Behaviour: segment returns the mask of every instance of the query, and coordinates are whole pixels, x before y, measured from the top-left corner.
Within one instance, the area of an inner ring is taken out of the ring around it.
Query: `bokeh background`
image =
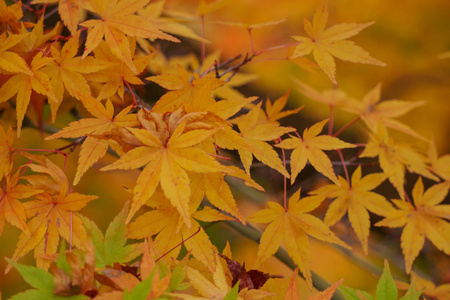
[[[387,67],[381,67],[337,61],[337,79],[339,87],[355,98],[360,98],[378,83],[382,83],[382,99],[399,99],[413,101],[426,101],[426,105],[414,110],[401,119],[426,138],[434,138],[440,155],[450,153],[449,131],[450,125],[450,55],[444,53],[450,52],[450,2],[446,0],[418,0],[408,1],[370,0],[362,1],[337,0],[329,2],[329,24],[377,22],[351,39],[370,53],[373,57],[386,63]],[[294,43],[292,35],[305,35],[303,28],[303,18],[311,19],[321,1],[275,0],[229,0],[224,2],[223,7],[205,17],[205,37],[211,41],[206,47],[208,53],[221,48],[222,61],[251,51],[248,34],[245,28],[223,25],[219,21],[255,24],[273,20],[286,19],[281,24],[253,30],[253,37],[256,50]],[[301,112],[285,121],[284,125],[296,126],[300,132],[306,126],[328,117],[328,108],[301,96],[291,78],[297,78],[320,90],[333,88],[332,84],[322,72],[304,59],[284,60],[290,49],[284,48],[265,53],[241,69],[245,73],[257,74],[258,78],[240,90],[247,96],[276,99],[291,89],[289,107],[305,106]],[[368,269],[338,250],[312,240],[312,269],[327,280],[334,282],[343,277],[345,285],[373,292],[378,280],[374,272],[381,270],[384,257],[389,257],[395,277],[405,279],[399,242],[387,245],[382,244],[388,238],[381,230],[371,234],[369,257],[365,257],[355,242],[356,259],[371,265]],[[114,161],[114,157],[109,157],[89,170],[74,190],[82,193],[99,195],[100,199],[91,202],[81,213],[94,220],[103,231],[130,195],[125,188],[132,188],[138,172],[98,172],[100,167]],[[438,256],[441,260],[430,264],[429,258],[436,252],[434,246],[427,244],[424,249],[425,257],[420,256],[416,263],[423,275],[440,284],[450,281],[450,262],[447,256]],[[53,149],[66,145],[64,141],[43,142],[41,135],[36,129],[23,129],[22,138],[13,145],[17,148],[30,148]],[[231,233],[232,249],[236,260],[251,266],[256,255],[257,244]],[[28,287],[14,270],[5,275],[0,271],[0,290],[4,299]],[[0,256],[12,256],[19,232],[7,223],[0,239]],[[166,0],[167,9],[186,12],[196,16],[198,0]],[[199,51],[200,43],[183,39],[187,45],[169,45],[166,50],[177,55],[193,50]],[[282,265],[275,259],[271,259],[263,266],[267,272],[289,276],[291,271]],[[239,204],[245,215],[250,215],[258,206],[246,204],[245,199],[251,191],[237,189],[236,194],[243,199]],[[224,247],[225,240],[220,238],[225,227],[214,225],[208,230],[220,250]],[[263,202],[267,200],[279,201],[281,187],[271,187],[268,193],[256,195]],[[78,150],[70,155],[67,173],[70,181],[75,173]],[[332,228],[340,236],[355,236],[344,221]],[[350,120],[352,116],[343,114],[336,117],[336,128]],[[193,17],[188,23],[196,32],[200,32],[199,18]],[[300,279],[299,286],[304,298],[312,294]],[[350,133],[364,138],[362,127],[353,126]],[[428,145],[413,140],[413,145],[426,152]],[[395,137],[408,143],[410,137],[398,133]],[[54,156],[55,161],[62,167],[63,158]],[[20,262],[31,263],[33,258],[29,255]],[[67,117],[54,126],[61,126],[69,121]],[[3,258],[0,262],[0,270],[4,269],[6,264]],[[276,280],[270,280],[267,285],[277,285]],[[279,178],[273,182],[283,183]]]

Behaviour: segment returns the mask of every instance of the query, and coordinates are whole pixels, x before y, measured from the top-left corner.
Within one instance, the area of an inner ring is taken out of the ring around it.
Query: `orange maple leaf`
[[[28,198],[44,191],[28,185],[19,184],[21,168],[17,172],[10,176],[6,175],[6,186],[0,190],[0,236],[4,227],[5,219],[11,224],[20,229],[26,236],[30,236],[29,230],[26,224],[26,217],[24,204],[18,201],[18,199]]]
[[[310,266],[310,252],[308,239],[308,235],[326,242],[334,243],[344,247],[349,248],[346,244],[339,239],[321,220],[308,213],[317,208],[324,199],[324,196],[313,196],[300,199],[300,189],[289,198],[289,207],[285,210],[280,204],[273,202],[268,202],[269,208],[257,212],[249,218],[250,221],[258,223],[270,223],[265,229],[260,241],[255,267],[256,269],[260,265],[276,252],[284,240],[285,245],[288,252],[304,276],[308,285],[312,288],[312,282]]]
[[[27,218],[32,218],[27,224],[30,234],[21,233],[16,248],[12,257],[12,261],[16,261],[35,248],[34,254],[38,266],[47,269],[50,263],[40,256],[44,254],[48,255],[56,253],[59,242],[59,235],[67,241],[79,248],[84,248],[84,244],[87,237],[86,231],[80,218],[74,213],[82,208],[89,202],[99,197],[96,196],[79,194],[71,191],[66,176],[58,167],[45,157],[37,160],[42,164],[30,164],[28,165],[31,170],[38,173],[44,173],[39,175],[31,175],[23,177],[34,187],[44,191],[33,196],[36,200],[28,201],[24,205]],[[26,156],[35,160],[36,156],[27,155]],[[5,272],[10,270],[11,266],[10,264]]]
[[[0,180],[2,180],[4,176],[7,176],[10,172],[12,168],[14,151],[14,148],[11,147],[14,141],[14,130],[10,127],[5,132],[4,127],[0,125]]]
[[[5,32],[9,31],[15,33],[19,31],[22,24],[21,20],[23,16],[22,5],[20,1],[16,3],[6,3],[6,1],[0,1],[0,31]],[[23,22],[27,27],[31,27],[32,23],[27,22]]]
[[[336,199],[329,206],[324,221],[326,225],[332,226],[342,218],[347,211],[350,222],[363,247],[364,252],[367,254],[368,250],[368,239],[370,227],[369,211],[381,216],[385,216],[392,212],[394,208],[382,195],[370,191],[375,188],[386,179],[385,173],[373,173],[361,178],[361,167],[359,166],[352,175],[351,181],[351,185],[343,178],[339,175],[340,186],[332,184],[324,186],[310,193]]]
[[[149,3],[151,0],[143,0],[131,2],[123,0],[106,1],[100,0],[90,0],[89,4],[79,3],[87,9],[100,16],[100,20],[95,20],[91,19],[83,22],[79,25],[89,28],[86,43],[86,48],[82,58],[84,58],[98,46],[104,36],[107,45],[115,56],[127,64],[134,73],[138,72],[132,61],[132,56],[129,43],[125,35],[144,38],[163,39],[175,42],[179,42],[179,40],[169,35],[162,32],[147,18],[134,14],[139,10]]]
[[[337,83],[335,77],[336,68],[333,56],[345,61],[383,66],[386,66],[384,63],[373,58],[364,50],[360,47],[355,45],[354,42],[345,40],[359,33],[360,31],[373,24],[373,22],[358,24],[353,23],[349,24],[344,23],[332,26],[325,30],[328,18],[328,8],[327,4],[323,4],[317,10],[314,16],[312,23],[304,18],[304,28],[309,37],[296,36],[293,38],[301,43],[295,49],[292,57],[297,57],[307,55],[312,52],[315,60],[320,67],[335,85]]]
[[[424,245],[426,237],[440,250],[450,256],[450,223],[445,220],[450,220],[450,205],[446,204],[440,204],[445,198],[448,193],[450,186],[450,182],[445,182],[433,185],[425,191],[421,176],[419,177],[412,191],[412,195],[414,200],[414,204],[398,199],[392,200],[398,209],[394,210],[381,221],[375,224],[376,226],[397,227],[404,227],[401,237],[401,246],[405,261],[406,273],[411,273],[412,264]]]
[[[340,184],[333,170],[332,164],[329,158],[322,150],[331,150],[356,147],[355,146],[332,136],[324,135],[319,135],[328,120],[328,118],[304,130],[303,134],[303,138],[291,136],[291,138],[284,140],[280,143],[274,146],[286,149],[294,149],[291,155],[291,182],[293,183],[298,175],[304,168],[308,160],[314,168],[338,185]]]

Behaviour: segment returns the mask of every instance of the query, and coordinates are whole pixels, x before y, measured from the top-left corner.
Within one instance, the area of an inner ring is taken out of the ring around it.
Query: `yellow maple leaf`
[[[300,189],[289,198],[289,207],[285,210],[280,204],[273,202],[268,202],[269,208],[257,212],[250,217],[249,220],[256,223],[270,223],[266,228],[263,233],[259,244],[257,258],[255,264],[256,269],[260,265],[276,252],[284,240],[285,246],[289,254],[304,276],[308,284],[312,289],[312,282],[310,266],[310,252],[308,239],[308,235],[323,241],[337,244],[344,247],[349,248],[346,244],[339,239],[321,220],[308,213],[317,208],[324,199],[324,196],[313,196],[300,199]]]
[[[179,42],[179,40],[158,30],[148,18],[134,14],[139,10],[149,3],[151,0],[143,0],[130,2],[123,0],[106,1],[100,0],[91,0],[90,5],[84,7],[100,16],[100,20],[88,20],[81,23],[80,25],[88,28],[88,36],[86,42],[86,48],[82,58],[84,58],[98,46],[104,36],[107,44],[114,55],[121,60],[136,74],[137,70],[132,61],[132,56],[129,42],[125,35],[144,38],[154,38],[164,39],[175,42]]]
[[[344,23],[335,25],[325,29],[328,18],[328,8],[327,4],[323,4],[317,10],[314,16],[312,23],[304,18],[304,28],[309,37],[296,36],[293,38],[301,43],[295,49],[292,57],[297,57],[307,55],[312,52],[315,60],[320,67],[335,85],[337,83],[335,77],[336,68],[333,56],[345,61],[383,66],[385,66],[384,63],[373,58],[364,50],[360,47],[355,45],[352,41],[344,40],[359,33],[361,31],[375,22],[357,24],[353,23],[349,24]]]
[[[249,112],[247,114],[237,118],[233,121],[237,124],[240,131],[240,135],[251,148],[247,147],[241,147],[237,148],[245,170],[249,175],[250,169],[254,156],[264,164],[276,170],[289,179],[289,175],[282,164],[278,154],[268,142],[269,141],[275,140],[282,136],[282,135],[295,130],[294,128],[281,126],[276,122],[268,122],[266,118],[261,118],[261,116],[265,116],[265,114],[261,109],[261,101]],[[258,150],[253,152],[252,148]]]
[[[357,114],[366,124],[369,129],[375,133],[378,131],[378,127],[383,126],[392,128],[413,136],[421,139],[425,139],[408,126],[392,118],[400,117],[411,110],[426,103],[424,101],[410,102],[396,99],[380,101],[381,88],[381,84],[379,83],[362,98],[361,102],[354,99],[349,99],[343,109],[344,110]]]
[[[96,72],[115,64],[111,62],[92,57],[93,56],[87,57],[83,60],[77,55],[79,44],[79,40],[80,32],[78,32],[67,41],[61,50],[54,46],[51,47],[51,53],[54,60],[50,61],[47,65],[42,68],[42,71],[48,75],[57,101],[50,102],[53,123],[56,118],[57,110],[63,99],[64,91],[67,90],[71,96],[80,99],[79,94],[90,94],[90,87],[84,75],[84,74]]]
[[[189,104],[189,108],[185,111],[198,111],[199,106],[206,107],[215,103],[212,92],[219,87],[224,84],[224,81],[211,76],[207,76],[201,77],[196,73],[191,74],[180,65],[177,65],[177,74],[168,73],[160,75],[145,78],[154,82],[167,89],[170,90],[161,97],[154,106],[153,111],[163,113],[169,111],[174,111],[184,105]],[[196,104],[193,103],[197,100]]]
[[[31,99],[31,93],[33,91],[46,96],[52,101],[57,101],[52,88],[48,75],[41,70],[43,66],[44,66],[54,59],[53,58],[43,57],[43,52],[38,52],[31,62],[30,67],[32,74],[24,73],[19,73],[11,77],[4,83],[0,89],[0,103],[4,102],[16,95],[17,126],[17,136],[20,136],[22,124],[22,122]]]
[[[233,220],[233,218],[222,214],[214,209],[205,207],[203,210],[195,211],[200,203],[201,199],[195,203],[190,202],[190,209],[191,215],[190,220],[191,228],[187,227],[183,219],[177,209],[170,205],[168,200],[164,195],[159,187],[155,195],[151,199],[151,203],[146,203],[154,209],[140,216],[128,225],[128,238],[138,239],[155,236],[155,247],[162,253],[170,252],[170,257],[175,257],[179,254],[180,248],[176,246],[183,243],[187,250],[192,252],[193,256],[203,263],[211,272],[215,269],[216,265],[214,257],[217,251],[216,247],[212,244],[208,236],[197,220],[205,222],[213,222],[221,220]]]
[[[13,73],[24,73],[32,76],[32,73],[28,66],[26,62],[21,56],[16,53],[11,51],[7,51],[7,49],[11,48],[22,40],[27,34],[12,34],[8,36],[4,31],[0,36],[0,70],[1,70]]]
[[[140,85],[144,83],[142,81],[137,75],[143,72],[151,58],[153,57],[154,53],[137,57],[135,56],[136,44],[136,40],[133,38],[127,38],[130,46],[131,56],[132,61],[135,71],[132,71],[128,65],[116,57],[106,43],[103,40],[93,52],[96,59],[110,63],[109,67],[84,75],[91,82],[98,82],[102,84],[98,97],[99,100],[106,99],[113,96],[117,92],[120,98],[124,100],[124,84]]]
[[[421,176],[419,177],[412,191],[414,205],[410,202],[402,200],[392,200],[397,208],[389,214],[375,226],[398,227],[404,227],[401,237],[401,246],[405,261],[406,273],[411,273],[412,264],[424,245],[425,238],[429,239],[438,249],[450,256],[450,223],[445,220],[450,220],[450,205],[446,204],[440,204],[445,198],[448,193],[450,186],[450,182],[445,182],[433,185],[425,191]]]
[[[393,138],[389,136],[387,130],[382,126],[380,126],[376,135],[369,132],[370,139],[360,157],[374,157],[378,156],[380,166],[383,171],[388,177],[390,182],[397,190],[401,198],[404,199],[404,180],[406,169],[411,172],[416,173],[433,180],[438,181],[438,178],[429,171],[425,162],[425,158],[419,153],[409,146],[400,144],[394,142]]]
[[[437,286],[432,282],[426,279],[419,276],[415,273],[411,271],[411,279],[410,281],[415,283],[416,290],[421,290],[423,295],[428,297],[432,299],[443,300],[450,299],[450,283],[445,283]],[[411,284],[402,282],[396,281],[396,285],[399,289],[404,290],[408,290]]]
[[[153,23],[155,27],[164,32],[189,38],[203,42],[209,42],[197,34],[190,28],[180,22],[180,20],[176,18],[164,17],[161,16],[164,11],[165,0],[159,1],[153,1],[147,5],[142,9],[137,12],[141,15],[149,19]]]
[[[438,156],[436,148],[434,141],[433,140],[430,144],[428,153],[428,157],[430,161],[431,167],[431,171],[446,181],[450,181],[450,154],[446,154],[439,157]]]
[[[294,79],[294,83],[298,86],[300,92],[305,96],[320,103],[335,107],[341,107],[345,106],[348,97],[345,92],[339,89],[331,89],[320,92],[316,90],[310,86],[300,80]]]
[[[328,120],[328,118],[304,130],[303,134],[303,138],[291,136],[291,137],[274,146],[286,149],[293,149],[290,160],[291,160],[291,181],[293,184],[297,176],[304,168],[308,160],[316,170],[324,175],[336,184],[340,185],[339,181],[334,172],[331,161],[328,157],[322,150],[331,150],[356,147],[354,145],[345,142],[337,138],[326,135],[319,135]]]
[[[106,154],[108,147],[115,140],[104,138],[105,135],[118,135],[120,129],[126,127],[130,127],[139,125],[136,114],[128,114],[132,108],[131,106],[126,107],[114,117],[114,107],[110,100],[107,101],[105,107],[95,98],[78,93],[78,96],[81,100],[84,106],[95,118],[84,118],[71,123],[60,131],[46,138],[48,140],[59,138],[75,138],[87,136],[82,144],[77,166],[77,170],[75,176],[73,184],[77,185],[82,176],[89,168]]]
[[[359,166],[352,175],[351,181],[351,185],[343,178],[339,175],[340,186],[332,184],[324,186],[310,193],[336,199],[329,205],[324,221],[326,225],[332,226],[342,218],[347,211],[350,223],[362,245],[364,252],[368,254],[368,239],[370,227],[369,211],[381,216],[385,216],[392,212],[394,208],[382,195],[370,191],[382,183],[386,178],[385,173],[373,173],[361,178],[361,167]]]
[[[172,295],[182,299],[191,300],[201,300],[220,299],[224,299],[231,290],[231,288],[227,280],[226,274],[221,262],[218,254],[216,252],[215,257],[216,267],[212,275],[213,281],[212,282],[197,270],[191,267],[187,267],[187,272],[186,274],[191,284],[198,292],[202,297],[196,297],[191,295],[178,293]]]
[[[137,180],[134,192],[133,202],[126,223],[155,191],[160,182],[165,195],[180,213],[189,228],[190,224],[189,199],[190,195],[190,181],[186,170],[199,173],[232,172],[232,170],[222,165],[204,151],[196,147],[201,142],[215,133],[215,129],[195,129],[184,132],[189,114],[180,119],[180,113],[173,113],[167,121],[162,114],[150,112],[148,120],[141,121],[145,129],[131,128],[127,129],[143,144],[129,151],[118,160],[101,170],[124,169],[134,169],[146,165]],[[158,129],[154,123],[158,124]]]
[[[81,10],[76,0],[33,0],[31,4],[53,4],[57,3],[58,8],[58,12],[62,20],[67,27],[73,36],[77,32],[78,26],[80,19],[80,14]]]

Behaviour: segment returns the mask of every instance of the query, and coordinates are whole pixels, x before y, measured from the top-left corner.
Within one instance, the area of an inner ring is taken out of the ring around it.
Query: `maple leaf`
[[[97,82],[102,83],[101,89],[97,98],[100,100],[112,97],[117,92],[121,99],[124,99],[124,81],[127,84],[139,85],[143,84],[142,80],[136,75],[143,72],[151,58],[152,58],[155,52],[149,55],[135,57],[136,43],[135,39],[131,38],[128,38],[128,42],[130,46],[131,55],[134,71],[126,64],[115,56],[113,54],[107,44],[103,40],[94,51],[94,56],[102,61],[109,62],[110,66],[107,68],[103,68],[94,73],[86,74],[86,78],[91,82]]]
[[[209,42],[197,34],[189,27],[180,23],[179,19],[167,17],[162,17],[164,10],[165,0],[161,1],[153,1],[138,11],[139,15],[148,18],[153,24],[156,28],[164,32],[189,38],[199,41],[204,42]]]
[[[11,48],[22,40],[27,34],[14,34],[7,36],[6,32],[3,32],[0,36],[0,70],[13,73],[24,73],[32,76],[33,74],[27,65],[26,61],[22,57],[16,53],[11,51],[7,51],[7,49]]]
[[[431,165],[430,170],[434,173],[446,181],[450,181],[450,154],[448,154],[438,157],[437,151],[436,148],[434,141],[433,140],[430,144],[428,152],[428,157]]]
[[[425,162],[423,156],[407,145],[396,144],[393,139],[393,138],[388,135],[387,131],[384,127],[380,126],[376,135],[369,132],[370,139],[360,157],[374,157],[378,156],[380,166],[384,173],[388,176],[389,180],[397,190],[401,198],[404,199],[404,178],[406,169],[411,172],[416,173],[433,180],[438,181],[439,179],[429,171]]]
[[[188,228],[185,222],[178,211],[174,207],[170,205],[162,192],[157,190],[155,195],[145,204],[156,208],[138,217],[128,227],[128,238],[139,239],[156,235],[155,240],[155,246],[163,253],[170,251],[171,256],[176,257],[180,250],[178,246],[184,241],[184,246],[201,262],[212,272],[215,268],[214,252],[217,251],[206,233],[197,221],[212,222],[223,220],[233,220],[233,218],[226,216],[211,208],[205,208],[202,210],[196,211],[199,204],[202,199],[191,200],[190,205],[191,216],[190,220],[191,228]]]
[[[308,240],[308,235],[326,242],[334,243],[344,247],[349,248],[346,244],[339,239],[321,220],[307,213],[318,207],[325,197],[321,196],[313,196],[300,199],[300,189],[289,198],[289,205],[286,210],[279,204],[275,202],[268,202],[269,208],[257,212],[250,217],[249,220],[256,223],[270,223],[266,228],[263,233],[259,244],[257,258],[255,264],[256,269],[260,265],[276,252],[284,240],[287,251],[304,276],[308,285],[312,288],[312,281],[310,267],[310,252]]]
[[[246,289],[250,290],[255,289],[259,289],[266,283],[268,279],[273,278],[285,278],[281,275],[273,275],[256,270],[253,269],[248,271],[245,268],[245,262],[242,266],[239,262],[233,260],[222,254],[218,255],[225,260],[233,278],[231,284],[233,286],[239,282],[239,291]]]
[[[366,292],[348,287],[344,286],[340,286],[339,290],[344,298],[346,299],[379,300],[394,300],[398,299],[398,291],[395,283],[390,271],[388,262],[385,258],[384,265],[384,269],[378,282],[376,290],[376,298]],[[408,290],[403,297],[398,300],[419,300],[419,296],[421,295],[421,291],[416,291],[414,282],[406,289]]]
[[[193,100],[193,98],[200,98],[212,104],[216,101],[212,97],[212,92],[223,84],[225,82],[212,76],[208,76],[200,77],[196,72],[192,75],[185,70],[181,65],[177,65],[177,75],[169,73],[145,78],[154,82],[170,91],[164,94],[156,103],[152,110],[156,112],[163,113],[169,111],[175,111],[183,105]],[[191,76],[194,76],[193,80],[191,80]],[[193,107],[191,110],[196,108],[198,107]]]
[[[22,4],[19,0],[17,3],[8,3],[8,4],[4,1],[0,1],[0,32],[6,32],[10,31],[11,32],[16,33],[20,30],[21,24],[21,20],[23,16]],[[26,26],[31,27],[32,23],[22,21]]]
[[[90,94],[90,88],[86,78],[82,75],[84,74],[96,72],[115,64],[114,62],[110,62],[89,56],[82,60],[77,54],[79,45],[79,40],[80,32],[78,32],[68,40],[60,50],[54,46],[51,47],[51,54],[54,59],[41,69],[49,76],[57,102],[50,102],[53,123],[55,120],[57,110],[63,99],[64,91],[67,90],[71,96],[80,99],[79,94]]]
[[[6,186],[0,192],[0,236],[3,231],[5,220],[20,229],[25,235],[30,236],[29,230],[26,224],[26,218],[25,209],[23,203],[19,202],[18,199],[28,198],[39,193],[43,192],[43,190],[37,189],[29,185],[19,184],[21,170],[19,169],[17,172],[10,176],[8,173],[6,176]]]
[[[349,99],[343,109],[356,114],[364,121],[369,129],[376,133],[379,127],[383,126],[392,128],[413,136],[423,140],[425,139],[408,126],[398,121],[392,119],[403,115],[417,107],[425,104],[425,101],[410,102],[396,99],[380,101],[381,87],[380,83],[366,94],[360,102],[354,99]]]
[[[357,24],[353,23],[348,24],[344,23],[332,26],[327,29],[325,29],[328,18],[328,8],[327,4],[322,4],[317,10],[314,16],[312,23],[304,18],[304,28],[309,37],[296,36],[292,37],[301,43],[295,49],[292,57],[297,57],[307,55],[312,52],[315,60],[320,67],[335,85],[337,83],[335,78],[336,68],[333,56],[345,61],[357,63],[371,64],[385,67],[384,63],[373,58],[364,50],[360,47],[355,45],[354,42],[345,40],[357,34],[364,29],[375,22]]]
[[[308,298],[308,300],[331,300],[335,292],[340,285],[343,281],[344,279],[342,278],[326,289]]]
[[[418,290],[422,291],[422,294],[430,298],[440,299],[444,300],[450,298],[450,283],[445,283],[437,286],[432,282],[426,279],[421,277],[415,273],[411,271],[411,282],[414,283]],[[401,290],[409,290],[411,285],[407,283],[396,281],[396,286]]]
[[[41,164],[29,164],[28,167],[35,172],[44,174],[38,175],[31,175],[23,177],[35,188],[44,190],[44,192],[34,195],[35,200],[29,201],[24,204],[26,216],[31,219],[27,224],[30,235],[23,233],[19,236],[19,240],[11,260],[16,261],[33,249],[35,249],[34,255],[37,261],[37,265],[43,268],[49,268],[49,263],[43,260],[39,255],[46,254],[46,255],[56,253],[60,236],[77,247],[84,248],[85,241],[87,237],[86,231],[79,217],[74,213],[82,208],[89,202],[99,197],[90,195],[85,195],[69,191],[69,187],[67,179],[64,173],[58,167],[45,157],[40,159]],[[12,267],[7,266],[6,273]],[[27,156],[33,158],[33,156]]]
[[[171,203],[180,213],[189,228],[190,226],[190,215],[189,211],[190,183],[186,170],[198,173],[233,172],[228,168],[222,165],[204,151],[194,147],[213,134],[215,130],[201,129],[196,129],[184,132],[189,114],[177,120],[178,114],[173,113],[165,124],[163,115],[151,112],[152,124],[148,121],[142,124],[146,129],[128,128],[130,132],[140,140],[143,145],[130,150],[117,161],[101,170],[124,169],[134,169],[146,165],[137,180],[134,190],[133,203],[126,221],[128,222],[136,212],[154,192],[160,182],[164,193]],[[155,123],[162,127],[155,129]]]
[[[367,254],[368,250],[368,239],[370,227],[369,211],[381,216],[385,216],[392,212],[394,208],[382,195],[371,191],[384,181],[387,176],[383,173],[372,173],[362,178],[360,165],[355,171],[352,176],[350,185],[343,177],[339,176],[340,187],[333,184],[324,186],[311,192],[311,194],[324,196],[335,199],[329,206],[324,221],[326,225],[332,226],[342,218],[346,212],[348,212],[349,220],[363,247],[364,252]]]
[[[179,42],[179,40],[158,30],[150,20],[142,16],[137,15],[134,13],[141,9],[151,1],[149,0],[141,0],[132,2],[121,0],[110,1],[106,2],[101,0],[91,0],[89,4],[84,7],[100,16],[100,20],[88,20],[79,24],[88,28],[88,36],[86,42],[86,48],[82,58],[84,58],[98,46],[104,36],[107,44],[113,54],[122,61],[136,74],[137,70],[133,63],[129,43],[126,35],[131,36],[156,39],[164,39],[175,42]]]
[[[285,107],[287,103],[289,95],[290,95],[290,91],[289,91],[284,95],[282,96],[277,99],[272,103],[268,97],[265,106],[265,114],[261,109],[261,112],[263,112],[264,116],[267,120],[267,122],[272,123],[279,124],[278,120],[285,117],[298,113],[303,107],[303,106],[297,108],[292,110],[284,110]]]
[[[88,297],[83,295],[79,295],[67,297],[63,297],[53,294],[56,286],[53,275],[40,268],[26,265],[22,265],[7,258],[6,259],[10,265],[11,264],[20,274],[27,283],[31,285],[34,289],[30,289],[15,295],[9,299],[21,300],[34,299],[38,299],[59,300],[63,299],[74,300],[82,300],[91,299]]]
[[[58,12],[62,20],[69,30],[73,36],[77,31],[78,24],[80,20],[80,8],[76,0],[33,0],[31,4],[53,4],[57,3],[58,8]]]
[[[107,101],[105,107],[95,98],[82,94],[78,94],[84,106],[95,118],[84,118],[73,122],[58,132],[46,138],[48,140],[59,138],[75,138],[87,136],[82,145],[78,161],[77,169],[73,184],[77,185],[82,176],[91,166],[105,155],[112,140],[102,137],[116,132],[122,128],[130,126],[135,126],[139,124],[135,114],[128,114],[132,107],[130,106],[126,107],[113,118],[114,108],[110,100]]]
[[[245,147],[239,147],[238,151],[245,170],[250,175],[250,169],[253,159],[253,155],[264,164],[276,170],[289,179],[289,175],[282,164],[278,154],[268,142],[280,138],[283,134],[294,131],[294,128],[281,126],[277,123],[269,122],[259,117],[265,113],[261,112],[261,102],[244,116],[240,117],[233,121],[237,124],[240,131],[240,135],[251,148]],[[253,152],[252,148],[258,150]]]
[[[131,261],[142,253],[141,244],[127,244],[127,228],[125,223],[125,219],[128,213],[129,203],[127,202],[117,216],[112,220],[107,229],[104,236],[95,223],[85,217],[81,216],[80,217],[84,224],[88,233],[90,236],[95,247],[95,264],[97,268],[104,268],[109,265],[112,266],[116,263],[125,263]]]
[[[316,90],[310,86],[300,80],[294,79],[294,83],[298,86],[300,92],[305,96],[320,103],[335,107],[342,107],[346,105],[347,101],[347,96],[345,92],[339,89],[331,89],[320,92]]]
[[[440,250],[449,255],[450,253],[450,223],[442,219],[450,220],[450,205],[446,204],[439,205],[445,198],[448,193],[450,186],[450,182],[445,182],[433,185],[425,191],[421,176],[419,177],[412,191],[412,195],[414,200],[414,204],[401,200],[392,200],[397,208],[382,220],[374,225],[376,226],[397,227],[404,227],[401,237],[401,246],[405,261],[406,273],[410,273],[413,262],[423,247],[426,237]]]
[[[172,295],[183,299],[192,300],[227,299],[237,299],[238,289],[237,285],[232,289],[229,285],[227,281],[226,275],[218,254],[216,252],[215,257],[216,267],[212,275],[213,282],[212,282],[197,270],[191,267],[187,267],[187,276],[190,280],[191,284],[198,292],[202,297],[195,297],[190,295],[178,293]],[[231,298],[228,298],[230,293],[234,293],[235,297]]]
[[[57,261],[57,265],[52,264],[50,267],[50,272],[52,273],[55,286],[53,294],[68,297],[75,295],[96,295],[98,292],[94,281],[95,261],[95,251],[94,244],[88,239],[86,243],[86,252],[84,255],[76,254],[70,251],[60,254]],[[66,273],[65,267],[68,265],[70,268],[70,275]]]
[[[303,134],[303,138],[291,136],[290,138],[284,140],[274,146],[286,149],[294,149],[291,154],[291,181],[293,184],[297,176],[304,168],[308,160],[316,170],[324,175],[336,184],[340,185],[339,181],[334,172],[331,161],[322,150],[331,150],[356,147],[356,146],[331,136],[325,135],[319,135],[328,120],[328,118],[304,130]]]
[[[17,126],[17,136],[20,136],[23,119],[30,101],[32,91],[33,91],[46,96],[53,101],[57,101],[56,97],[53,92],[50,81],[47,75],[40,69],[51,61],[54,58],[43,57],[43,53],[39,52],[33,59],[30,65],[32,74],[22,73],[14,75],[5,82],[0,89],[0,103],[7,101],[15,95],[16,95]]]
[[[58,22],[49,30],[44,30],[44,20],[43,15],[36,24],[30,32],[25,25],[26,24],[22,24],[19,33],[25,35],[23,39],[21,39],[19,43],[15,45],[12,49],[28,62],[39,52],[40,52],[47,47],[50,40],[56,39],[59,35],[62,29],[62,25]]]
[[[11,172],[13,162],[13,158],[15,150],[12,146],[14,139],[14,131],[10,126],[6,132],[2,125],[0,125],[0,180],[2,180],[4,176],[6,176]]]

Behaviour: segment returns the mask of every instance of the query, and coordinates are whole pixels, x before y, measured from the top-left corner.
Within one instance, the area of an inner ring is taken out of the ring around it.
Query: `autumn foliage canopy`
[[[304,16],[303,30],[288,33],[291,42],[259,48],[252,33],[282,24],[283,19],[251,24],[214,18],[229,1],[202,1],[190,4],[191,12],[169,8],[164,1],[136,0],[35,0],[27,2],[0,0],[0,233],[20,229],[12,252],[0,252],[6,259],[4,272],[19,272],[28,286],[23,292],[1,290],[12,299],[367,299],[450,299],[450,285],[441,280],[437,286],[416,274],[416,261],[426,246],[445,261],[450,254],[450,205],[445,200],[450,188],[450,156],[439,156],[432,136],[424,136],[398,118],[425,105],[423,101],[384,99],[382,84],[375,82],[361,99],[353,98],[339,88],[339,65],[348,63],[367,64],[362,68],[379,68],[388,66],[352,39],[374,23],[332,23],[333,11],[326,2],[318,3],[313,14]],[[303,76],[285,76],[293,89],[330,112],[326,119],[297,121],[304,106],[293,102],[287,89],[273,100],[253,96],[249,83],[258,79],[246,67],[277,61],[301,66]],[[345,274],[328,284],[311,265],[318,239],[326,248],[343,254],[363,266],[374,265],[367,256],[376,253],[385,266],[378,268],[375,293],[346,285]],[[240,55],[228,56],[210,48],[209,26],[217,25],[247,31],[251,52],[243,48]],[[94,186],[111,171],[121,175],[108,185],[118,185],[125,196],[111,200],[94,194],[93,190],[79,188],[89,182]],[[86,213],[95,201],[106,211],[113,200],[122,207],[102,231],[96,217]],[[39,132],[40,146],[26,146],[30,131]],[[307,82],[308,76],[317,76],[329,89],[317,88]],[[256,242],[252,256],[239,244],[248,239]],[[388,264],[394,264],[403,279],[394,281]],[[394,254],[384,252],[383,243],[396,245]],[[410,143],[399,143],[397,136],[406,136]],[[131,178],[132,184],[120,180],[120,176]],[[351,117],[339,123],[340,114]],[[371,234],[384,237],[371,241]]]

